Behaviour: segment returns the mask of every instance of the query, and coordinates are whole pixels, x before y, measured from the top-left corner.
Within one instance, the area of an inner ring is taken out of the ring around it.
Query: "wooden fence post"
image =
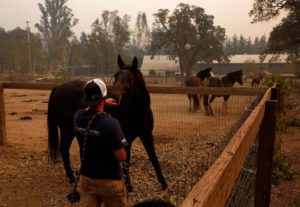
[[[7,143],[6,129],[5,118],[5,111],[4,100],[4,96],[3,83],[0,83],[0,145],[6,145]]]
[[[270,203],[271,186],[272,172],[272,168],[274,149],[275,140],[276,124],[276,117],[277,113],[278,101],[276,100],[271,100],[266,102],[265,108],[265,112],[263,120],[260,127],[259,134],[259,143],[257,163],[256,187],[255,192],[255,207],[269,207]]]

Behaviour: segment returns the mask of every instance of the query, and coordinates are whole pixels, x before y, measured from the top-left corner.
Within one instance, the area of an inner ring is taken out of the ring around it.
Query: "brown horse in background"
[[[252,79],[251,84],[252,87],[259,87],[260,84],[263,79],[271,75],[271,73],[267,71],[261,71],[263,72],[256,73]]]
[[[207,79],[207,85],[204,86],[211,87],[233,87],[236,81],[237,82],[241,85],[243,85],[243,76],[242,69],[237,71],[228,73],[226,76],[220,79],[219,79],[216,77],[211,77]],[[203,101],[207,115],[214,115],[214,110],[213,112],[212,104],[213,100],[217,97],[221,97],[218,95],[211,95],[211,96],[209,99],[209,95],[204,95],[204,97]],[[227,106],[227,102],[230,96],[228,95],[223,96],[224,99],[223,106],[225,113],[229,112],[228,111]]]
[[[210,67],[207,68],[198,72],[196,76],[192,76],[187,78],[185,81],[185,85],[188,87],[203,87],[204,83],[203,82],[206,78],[213,77],[214,77],[214,75],[211,70],[213,69]],[[189,111],[196,111],[201,108],[200,107],[201,95],[195,94],[188,94],[189,104]]]

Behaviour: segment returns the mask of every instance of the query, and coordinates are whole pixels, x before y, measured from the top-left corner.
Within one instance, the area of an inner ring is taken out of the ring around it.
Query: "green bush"
[[[275,185],[279,185],[279,182],[282,180],[289,180],[289,181],[293,179],[293,169],[291,165],[291,163],[288,157],[279,152],[278,151],[275,155],[273,162],[272,182]]]
[[[300,127],[300,119],[296,118],[295,118],[287,123],[289,124],[287,125],[294,127]]]
[[[290,95],[291,91],[291,86],[287,80],[283,77],[280,75],[274,75],[273,73],[273,75],[264,79],[263,84],[266,87],[272,87],[275,83],[279,85],[280,89],[279,100],[279,107],[280,111],[284,111],[285,107],[284,101],[286,96]]]

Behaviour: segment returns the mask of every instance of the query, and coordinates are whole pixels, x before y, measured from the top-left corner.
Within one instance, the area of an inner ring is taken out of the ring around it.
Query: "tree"
[[[246,73],[248,75],[252,76],[258,72],[259,72],[259,67],[255,60],[246,60],[243,65],[243,69]]]
[[[239,50],[238,48],[239,54],[243,54],[247,53],[246,46],[246,42],[247,40],[242,36],[244,35],[240,35],[239,42],[238,41],[238,46]]]
[[[145,51],[147,47],[150,43],[150,30],[148,26],[148,22],[147,20],[146,13],[143,13],[139,12],[137,16],[135,27],[132,40],[133,46],[140,50]]]
[[[274,27],[270,35],[267,48],[265,52],[272,53],[278,53],[285,52],[289,53],[289,60],[296,65],[300,65],[300,56],[299,52],[300,46],[300,0],[267,0],[259,1],[261,0],[256,0],[254,4],[253,3],[253,8],[250,12],[250,16],[254,16],[253,22],[267,21],[279,15],[281,10],[286,10],[288,13],[287,17],[283,18],[282,22],[278,26]]]
[[[298,5],[299,7],[299,1],[297,0],[255,0],[253,4],[253,8],[252,9],[249,13],[250,16],[253,16],[253,21],[251,22],[255,23],[263,21],[268,21],[273,18],[277,17],[280,13],[281,10],[294,10]]]
[[[7,32],[3,29],[0,29],[0,67],[4,69],[16,70],[22,74],[22,78],[27,76],[31,71],[28,71],[29,67],[29,63],[27,53],[28,55],[28,46],[27,31],[18,27],[13,30]],[[43,60],[42,49],[42,43],[41,38],[38,34],[34,34],[30,32],[30,47],[33,67],[40,66]]]
[[[80,37],[83,51],[83,56],[85,60],[82,62],[87,62],[92,65],[96,67],[97,71],[96,72],[100,74],[107,73],[111,73],[115,71],[116,65],[116,59],[117,55],[123,53],[126,46],[130,39],[129,24],[130,18],[128,15],[124,15],[122,19],[118,14],[118,11],[103,11],[101,15],[101,19],[97,18],[92,25],[92,29],[91,34],[87,34],[83,33]]]
[[[136,19],[136,22],[133,34],[132,35],[132,44],[128,49],[130,53],[131,53],[136,57],[137,57],[139,65],[138,68],[140,68],[143,62],[144,56],[148,49],[150,44],[150,30],[148,26],[148,23],[146,13],[142,12],[144,13],[139,12]]]
[[[0,28],[0,71],[2,71],[6,66],[7,58],[6,49],[8,48],[7,45],[7,32],[4,30],[6,29]]]
[[[246,52],[249,54],[255,54],[253,52],[252,41],[250,35],[246,41]]]
[[[151,34],[152,38],[151,47],[152,54],[156,54],[160,49],[165,48],[168,52],[171,59],[178,57],[181,73],[182,74],[186,73],[189,77],[191,74],[191,68],[197,61],[202,62],[211,63],[215,60],[222,62],[227,60],[227,58],[223,52],[223,47],[225,40],[225,29],[219,26],[214,26],[213,21],[214,17],[206,14],[203,8],[182,3],[180,3],[171,15],[168,9],[160,9],[155,15],[154,13],[155,19],[154,26]]]
[[[67,52],[69,43],[68,39],[72,36],[71,28],[77,24],[78,20],[73,18],[73,14],[71,9],[66,6],[67,0],[45,0],[44,5],[40,3],[38,5],[40,10],[42,14],[40,21],[40,23],[35,25],[39,31],[42,35],[46,44],[48,62],[48,66],[56,68],[60,66],[64,67],[67,61]]]
[[[73,35],[71,42],[69,43],[68,50],[68,65],[71,66],[78,66],[82,64],[82,46],[78,39],[74,36]]]

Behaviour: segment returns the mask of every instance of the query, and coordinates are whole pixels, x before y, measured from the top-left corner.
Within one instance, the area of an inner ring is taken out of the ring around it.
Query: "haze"
[[[281,18],[265,23],[261,23],[251,24],[251,19],[248,14],[252,7],[254,0],[187,0],[183,1],[173,0],[152,0],[150,1],[134,0],[69,0],[67,4],[73,11],[74,16],[79,19],[79,23],[72,29],[78,37],[82,31],[89,33],[91,29],[91,25],[101,14],[103,10],[118,10],[120,15],[127,14],[131,16],[131,24],[134,25],[136,16],[139,11],[146,12],[150,29],[154,19],[152,14],[158,11],[158,9],[168,9],[172,12],[180,2],[191,4],[204,8],[206,13],[215,17],[214,23],[226,29],[227,36],[231,36],[234,34],[253,37],[265,35],[268,36],[273,27],[279,22]],[[6,30],[12,30],[18,26],[22,28],[26,27],[26,20],[30,21],[30,26],[33,33],[38,31],[34,28],[34,24],[39,22],[41,14],[37,4],[40,3],[44,4],[44,0],[0,0],[0,27],[2,27]]]

